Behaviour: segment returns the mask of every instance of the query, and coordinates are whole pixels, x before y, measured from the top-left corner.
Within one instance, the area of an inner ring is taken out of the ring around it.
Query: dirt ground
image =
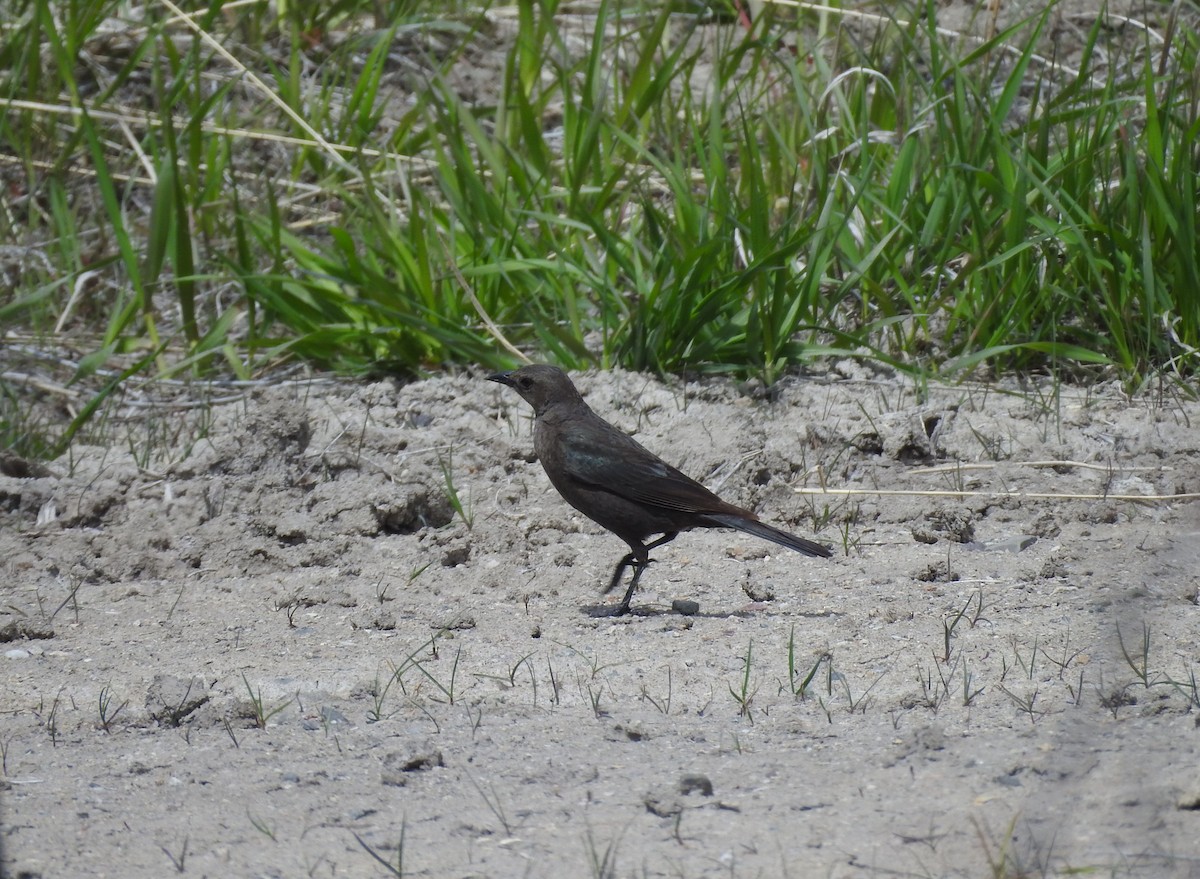
[[[233,393],[211,409],[113,422],[105,446],[81,446],[44,469],[0,458],[0,873],[7,877],[359,877],[395,873],[432,877],[682,876],[1063,876],[1200,877],[1200,405],[1159,387],[1130,401],[1117,389],[1034,385],[924,387],[847,362],[771,389],[722,381],[669,382],[618,372],[575,376],[594,408],[671,462],[767,520],[834,547],[833,560],[810,559],[732,531],[689,533],[655,552],[630,616],[610,618],[600,590],[625,546],[566,507],[532,458],[528,408],[509,390],[470,374],[401,383],[308,382]],[[1087,4],[1070,3],[1052,38],[1087,31]]]
[[[771,521],[834,546],[834,560],[809,559],[732,531],[691,532],[655,552],[630,617],[606,618],[599,590],[625,546],[566,507],[531,457],[529,410],[511,391],[473,374],[400,383],[322,383],[268,388],[214,409],[207,437],[164,468],[141,468],[121,445],[80,449],[42,474],[0,476],[0,552],[5,560],[0,676],[4,861],[8,876],[385,876],[374,855],[415,876],[928,876],[1055,875],[1085,867],[1116,876],[1200,876],[1200,606],[1200,405],[1165,395],[1129,400],[1105,389],[941,387],[924,389],[847,364],[773,390],[718,381],[669,384],[622,372],[575,376],[592,406],[661,455]],[[694,616],[671,609],[677,598],[699,602]]]

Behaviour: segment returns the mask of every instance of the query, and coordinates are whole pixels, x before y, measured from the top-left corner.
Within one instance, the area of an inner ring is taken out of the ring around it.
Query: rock
[[[968,508],[959,506],[957,507],[942,507],[929,511],[925,516],[926,523],[913,524],[912,532],[915,540],[924,543],[936,543],[940,536],[959,543],[969,543],[974,537],[974,513]]]
[[[445,548],[442,555],[441,564],[445,567],[454,567],[465,563],[470,559],[471,547],[467,541],[463,540],[455,543]]]
[[[381,784],[392,786],[405,786],[411,778],[412,773],[443,767],[444,763],[442,752],[427,741],[421,741],[403,750],[390,752],[383,758],[381,770]]]
[[[987,552],[1005,552],[1018,553],[1027,549],[1036,543],[1039,538],[1031,535],[1014,535],[982,543],[973,541],[965,545],[968,549]]]
[[[55,632],[49,620],[41,617],[33,618],[27,617],[8,622],[0,627],[0,643],[28,639],[48,639],[55,637]]]
[[[210,697],[210,686],[205,680],[198,676],[186,679],[171,675],[156,675],[148,689],[145,703],[147,712],[155,721],[171,727],[179,726],[185,719],[208,701]]]
[[[768,602],[775,599],[775,594],[769,586],[756,584],[750,581],[743,583],[742,588],[746,595],[754,602]]]
[[[659,817],[668,818],[677,816],[682,813],[684,807],[679,797],[673,789],[663,787],[649,792],[642,798],[648,811]]]
[[[440,631],[464,631],[476,628],[476,620],[472,615],[462,612],[453,612],[445,617],[431,622],[430,628]]]
[[[20,479],[45,478],[53,475],[51,470],[39,462],[23,458],[6,449],[0,449],[0,474],[10,477]]]
[[[1179,810],[1190,811],[1200,811],[1200,776],[1192,779],[1190,783],[1185,786],[1177,799],[1176,805]]]

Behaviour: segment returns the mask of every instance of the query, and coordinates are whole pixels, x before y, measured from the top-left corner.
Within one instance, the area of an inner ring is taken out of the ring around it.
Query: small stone
[[[0,474],[14,478],[23,479],[43,478],[51,476],[52,472],[42,464],[38,462],[22,458],[7,450],[0,450]]]
[[[745,594],[754,602],[759,603],[773,601],[775,598],[775,594],[769,586],[762,586],[749,582],[745,582],[742,587]]]
[[[320,716],[323,723],[330,726],[338,725],[347,726],[351,725],[349,719],[341,712],[334,708],[327,706],[320,708]]]
[[[370,628],[380,631],[393,631],[397,628],[397,623],[395,615],[390,613],[382,613],[375,616],[369,623]]]
[[[938,535],[924,525],[914,525],[911,530],[912,535],[915,541],[926,544],[935,544],[938,540]]]
[[[1050,558],[1045,561],[1040,570],[1038,576],[1043,579],[1054,579],[1067,577],[1069,572],[1065,565],[1057,558]]]
[[[28,617],[8,622],[0,627],[0,643],[14,641],[22,639],[48,639],[55,637],[55,632],[49,621],[43,617],[34,618]]]
[[[675,792],[667,788],[662,788],[648,792],[644,797],[644,803],[648,811],[659,817],[666,818],[674,817],[682,813],[684,806]]]
[[[476,628],[476,620],[471,614],[454,614],[431,624],[431,628],[443,631],[462,631]]]
[[[699,612],[700,606],[697,601],[689,599],[676,599],[672,601],[672,610],[675,612],[685,616],[694,616]]]
[[[966,507],[951,506],[938,508],[925,513],[924,522],[914,524],[912,531],[915,540],[924,543],[935,543],[941,536],[958,543],[969,543],[974,538],[974,513]]]
[[[631,720],[629,721],[620,721],[614,724],[613,729],[616,735],[617,740],[623,739],[633,742],[639,742],[645,740],[649,737],[644,725],[638,720]]]
[[[447,547],[443,553],[441,563],[445,567],[454,567],[465,563],[469,560],[471,551],[470,544],[464,541]]]
[[[9,659],[24,659],[29,658],[31,654],[27,650],[16,648],[18,649],[11,649],[5,652],[5,657]]]
[[[714,789],[712,782],[707,776],[700,774],[689,774],[681,776],[679,784],[679,791],[683,796],[687,796],[696,793],[711,797],[713,795]]]
[[[428,742],[423,742],[418,745],[403,751],[390,752],[383,758],[381,772],[381,784],[392,786],[405,786],[410,779],[411,773],[427,770],[444,766],[443,753]]]
[[[1038,537],[1048,539],[1052,539],[1058,537],[1061,533],[1061,529],[1057,521],[1054,516],[1048,513],[1044,513],[1034,521],[1031,529],[1033,534]]]
[[[1005,552],[1018,553],[1027,549],[1038,541],[1038,537],[1030,535],[1015,535],[1008,537],[985,542],[971,542],[965,545],[969,549],[988,552]]]
[[[185,719],[208,701],[210,685],[198,675],[188,679],[172,675],[161,675],[155,675],[147,691],[145,703],[147,711],[154,720],[166,726],[176,727],[182,724]]]
[[[1192,811],[1200,811],[1200,782],[1194,782],[1191,786],[1183,791],[1177,800],[1177,807],[1179,810]]]
[[[927,760],[938,760],[937,752],[944,751],[946,740],[945,732],[937,725],[927,725],[915,729],[908,734],[894,741],[895,749],[883,766],[889,768],[904,760],[914,757],[922,757]]]

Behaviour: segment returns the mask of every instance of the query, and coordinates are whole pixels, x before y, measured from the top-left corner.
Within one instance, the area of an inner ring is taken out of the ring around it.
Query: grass
[[[263,698],[261,689],[255,690],[243,672],[242,680],[248,694],[250,715],[258,729],[266,729],[271,718],[281,713],[292,703],[293,699],[289,699],[274,706],[269,706]]]
[[[438,462],[443,478],[445,495],[452,510],[462,521],[468,530],[473,529],[474,519],[474,511],[473,500],[469,492],[465,502],[455,482],[453,466],[453,447],[451,446],[445,457],[438,456]]]
[[[818,671],[824,662],[830,671],[832,667],[832,654],[827,651],[818,652],[814,661],[802,678],[803,667],[797,665],[797,657],[795,637],[795,627],[793,623],[789,631],[787,646],[788,690],[802,700],[806,698]]]
[[[402,877],[404,873],[405,837],[407,829],[407,821],[402,819],[399,837],[395,847],[396,853],[394,865],[380,854],[376,849],[371,847],[359,834],[352,831],[353,836],[359,844],[376,863],[383,867],[387,875]]]
[[[943,663],[949,663],[952,655],[952,641],[958,625],[965,620],[970,628],[974,629],[982,617],[984,605],[983,589],[977,589],[962,607],[951,614],[943,617],[943,653],[939,660]]]
[[[704,9],[602,0],[585,16],[546,0],[517,6],[343,2],[318,7],[214,4],[187,13],[166,0],[130,11],[114,0],[69,5],[8,2],[0,35],[0,158],[11,197],[0,213],[0,234],[21,249],[4,256],[11,285],[0,303],[0,326],[23,345],[5,353],[0,398],[0,440],[30,456],[54,456],[134,379],[256,379],[290,360],[351,373],[412,372],[453,362],[503,368],[526,354],[564,364],[753,375],[769,383],[815,357],[834,354],[875,359],[921,376],[953,377],[985,371],[1042,370],[1078,377],[1119,376],[1131,390],[1156,374],[1194,375],[1200,341],[1196,135],[1200,117],[1196,22],[1177,4],[1158,21],[1109,30],[1103,16],[1082,23],[1069,59],[1043,55],[1055,7],[977,40],[940,29],[928,3],[897,8],[894,19],[874,21],[857,12],[798,13],[748,32]],[[68,427],[45,423],[30,402],[31,375],[46,385],[88,389]],[[482,92],[463,72],[481,66],[491,78]],[[38,353],[66,349],[68,364],[47,363]],[[780,48],[781,34],[807,47],[798,55]]]
[[[165,846],[159,846],[160,850],[165,854],[170,861],[176,872],[181,874],[185,872],[189,841],[189,836],[185,834],[177,855]]]
[[[116,699],[110,687],[106,686],[101,688],[98,698],[98,727],[108,734],[112,731],[112,726],[116,719],[129,704],[128,700],[124,700],[118,705],[114,705]]]
[[[433,685],[435,692],[432,696],[434,701],[442,701],[450,705],[454,705],[459,667],[462,656],[461,647],[456,651],[447,682],[441,680],[425,666],[439,659],[438,639],[446,637],[446,630],[440,630],[408,653],[400,662],[390,662],[390,671],[386,681],[381,683],[377,677],[372,691],[373,706],[367,713],[368,722],[373,723],[386,720],[392,712],[385,712],[384,707],[394,686],[398,687],[401,694],[410,699],[421,690],[426,682]],[[419,680],[411,694],[404,678],[413,670],[419,674]],[[419,657],[427,650],[429,654],[427,660]]]
[[[752,707],[756,689],[751,687],[751,677],[753,642],[749,641],[746,653],[742,661],[742,674],[740,683],[736,688],[732,683],[727,684],[730,694],[738,706],[738,716],[746,718],[750,723],[754,722]]]

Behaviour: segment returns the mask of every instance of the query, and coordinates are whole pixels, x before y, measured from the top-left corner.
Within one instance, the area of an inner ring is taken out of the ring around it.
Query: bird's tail
[[[827,547],[792,534],[757,520],[731,514],[719,513],[707,513],[705,517],[720,525],[738,530],[767,540],[809,556],[822,557],[829,557],[833,554]]]

